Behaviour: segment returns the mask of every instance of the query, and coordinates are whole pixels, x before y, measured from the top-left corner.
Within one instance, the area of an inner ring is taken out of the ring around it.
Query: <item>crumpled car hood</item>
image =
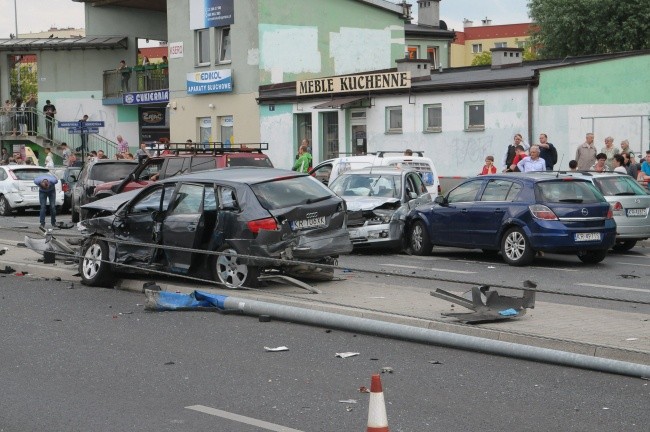
[[[82,206],[83,209],[90,210],[108,211],[113,213],[117,211],[120,207],[124,203],[131,200],[137,193],[141,192],[141,189],[135,190],[118,194],[89,203]]]
[[[392,204],[400,202],[399,198],[392,198],[372,196],[368,196],[366,197],[345,197],[345,199],[348,211],[372,210],[388,203]]]

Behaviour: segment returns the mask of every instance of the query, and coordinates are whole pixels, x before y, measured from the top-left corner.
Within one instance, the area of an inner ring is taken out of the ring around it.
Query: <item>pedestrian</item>
[[[0,165],[8,165],[10,157],[6,149],[7,148],[2,147],[0,157]]]
[[[134,160],[134,155],[132,153],[128,152],[125,154],[124,155],[124,159],[127,160]]]
[[[513,136],[513,142],[507,148],[502,158],[501,165],[504,172],[509,172],[508,169],[513,165],[513,161],[515,157],[516,153],[516,148],[519,144],[524,148],[524,152],[529,148],[528,145],[523,142],[523,138],[521,134],[518,133]]]
[[[66,166],[72,166],[69,161],[71,155],[71,151],[68,147],[66,142],[62,142],[60,146],[62,153],[63,165]]]
[[[39,187],[39,193],[40,211],[39,215],[40,227],[44,229],[45,223],[45,219],[47,208],[47,203],[49,199],[49,204],[51,223],[53,227],[56,225],[56,189],[55,185],[58,183],[58,179],[53,175],[48,173],[37,177],[34,179],[34,183]]]
[[[608,172],[611,170],[607,167],[606,163],[607,159],[607,155],[604,153],[598,153],[596,156],[596,162],[591,166],[589,170],[591,171],[600,172]]]
[[[121,75],[121,86],[122,92],[129,92],[129,82],[131,75],[131,68],[127,66],[125,60],[120,60],[117,70]]]
[[[51,150],[49,147],[44,148],[46,156],[45,157],[45,167],[48,168],[54,168],[54,164],[52,155]]]
[[[67,166],[71,167],[80,166],[81,164],[77,157],[76,153],[72,153],[72,151],[69,155],[68,160],[68,164]]]
[[[601,148],[601,153],[603,153],[607,156],[606,164],[609,171],[613,170],[613,163],[614,155],[620,153],[620,150],[613,145],[614,138],[610,136],[605,138],[605,146]]]
[[[593,133],[587,133],[584,143],[580,145],[576,151],[575,159],[578,163],[577,170],[580,171],[584,171],[589,170],[593,166],[596,161],[596,156],[597,152],[596,148],[594,144],[594,137]]]
[[[12,119],[11,120],[12,114],[12,106],[11,102],[8,98],[0,108],[0,136],[3,136],[8,133],[11,129]]]
[[[27,136],[26,132],[26,128],[25,107],[25,103],[21,97],[17,97],[12,107],[14,114],[14,118],[13,131],[12,136],[16,136],[18,132],[18,134],[22,136]]]
[[[540,149],[537,145],[532,145],[529,150],[530,156],[524,158],[517,163],[517,167],[521,172],[546,171],[546,162],[540,156]]]
[[[97,159],[106,159],[108,158],[105,154],[103,150],[102,151],[101,149],[97,151]]]
[[[625,140],[622,140],[620,144],[620,153],[628,153],[633,159],[635,155],[633,151],[629,147],[629,142],[626,138]]]
[[[312,164],[312,155],[308,151],[308,146],[303,144],[299,148],[298,154],[298,158],[295,162],[292,169],[293,171],[302,172],[308,172]]]
[[[569,160],[569,165],[570,171],[574,171],[573,172],[577,171],[577,168],[578,164],[576,160],[571,160],[570,162]]]
[[[129,145],[127,141],[120,135],[117,135],[116,139],[117,141],[117,152],[122,154],[128,152],[129,150]]]
[[[540,158],[544,159],[546,163],[546,171],[553,171],[554,166],[557,162],[558,155],[556,149],[552,143],[548,142],[548,137],[546,133],[541,133],[539,137]]]
[[[618,172],[626,175],[628,174],[625,165],[625,161],[623,156],[619,154],[615,154],[617,155],[614,155],[613,164],[614,167],[613,172]]]
[[[151,156],[149,152],[146,147],[146,143],[142,142],[141,141],[140,146],[140,147],[136,153],[136,157],[139,163],[141,163],[145,160]]]
[[[480,175],[496,174],[497,173],[497,169],[495,165],[494,164],[494,158],[492,155],[488,155],[485,159],[485,164]]]
[[[620,154],[624,157],[624,166],[626,169],[627,174],[631,176],[632,178],[636,180],[638,176],[638,168],[637,164],[634,160],[633,153],[624,152]]]
[[[641,182],[644,182],[646,186],[650,189],[650,150],[647,150],[646,153],[644,162],[641,165],[638,175],[637,180]]]
[[[515,148],[515,155],[512,161],[512,163],[502,172],[518,172],[520,171],[518,167],[517,166],[518,162],[520,161],[527,156],[526,152],[525,151],[524,146],[519,144]]]
[[[404,152],[404,156],[411,156],[413,155],[413,151],[410,149],[406,149]]]
[[[27,135],[37,135],[37,117],[36,113],[37,107],[37,101],[36,96],[31,92],[28,98],[25,103],[26,108],[27,128]]]
[[[88,115],[84,115],[79,121],[79,126],[81,133],[80,135],[81,139],[81,146],[77,148],[76,147],[76,151],[87,152],[88,148],[87,146],[88,136],[86,125],[86,121],[87,122],[89,117]]]
[[[56,111],[56,107],[52,104],[50,100],[46,100],[46,103],[43,108],[43,112],[45,117],[46,133],[46,137],[51,143],[53,139],[53,129],[55,118]]]

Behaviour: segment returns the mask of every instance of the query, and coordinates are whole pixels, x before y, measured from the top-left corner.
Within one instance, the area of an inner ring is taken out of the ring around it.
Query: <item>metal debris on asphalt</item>
[[[393,373],[393,368],[389,367],[382,367],[381,369],[381,373]]]
[[[275,347],[276,348],[266,347],[265,345],[264,349],[268,352],[275,352],[288,351],[289,349],[289,348],[285,346]]]
[[[356,356],[357,356],[361,353],[353,352],[345,352],[341,353],[336,353],[336,357],[345,358]]]
[[[337,402],[342,403],[353,404],[357,404],[357,400],[353,399],[350,399],[346,400],[340,400]]]
[[[435,360],[431,360],[433,361],[428,361],[428,363],[436,365],[442,365],[443,363],[439,361]]]

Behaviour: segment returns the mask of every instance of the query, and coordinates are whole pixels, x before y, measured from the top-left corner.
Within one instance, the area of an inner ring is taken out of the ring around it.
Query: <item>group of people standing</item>
[[[586,133],[585,142],[579,146],[576,152],[575,159],[570,162],[570,168],[579,171],[590,171],[603,172],[614,171],[629,175],[638,180],[641,180],[641,165],[636,159],[636,154],[630,149],[628,140],[621,141],[620,145],[620,149],[614,146],[614,138],[609,136],[604,139],[605,144],[598,153],[594,141],[594,133]]]
[[[37,100],[36,96],[32,93],[25,99],[19,96],[15,98],[13,102],[9,99],[5,100],[0,109],[0,135],[25,136],[36,135],[38,129]],[[45,121],[47,137],[51,142],[52,136],[54,117],[56,113],[56,108],[48,99],[43,108],[43,113],[45,116]]]
[[[507,148],[503,155],[500,169],[495,166],[494,156],[490,155],[485,158],[485,165],[479,175],[496,174],[499,170],[504,173],[513,172],[552,171],[554,166],[557,162],[557,151],[552,143],[548,142],[548,135],[542,132],[539,137],[539,143],[531,146],[527,144],[520,133],[516,133],[513,138],[513,142]]]

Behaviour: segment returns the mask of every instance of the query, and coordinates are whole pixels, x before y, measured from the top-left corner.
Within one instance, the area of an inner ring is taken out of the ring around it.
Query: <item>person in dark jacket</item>
[[[554,166],[557,162],[558,155],[556,149],[552,143],[548,142],[547,134],[541,133],[539,137],[540,158],[544,159],[546,163],[546,171],[552,171]]]
[[[44,229],[47,204],[48,199],[49,201],[50,213],[52,226],[56,226],[56,190],[55,186],[58,182],[58,180],[53,174],[45,174],[35,178],[34,182],[39,188],[39,193],[40,211],[39,215],[40,221],[40,227]]]

